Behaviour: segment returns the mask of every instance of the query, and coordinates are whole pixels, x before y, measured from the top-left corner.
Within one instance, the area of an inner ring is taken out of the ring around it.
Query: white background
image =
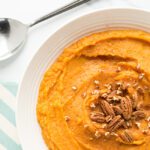
[[[30,30],[28,34],[28,38],[24,47],[20,53],[7,61],[3,62],[0,63],[0,81],[3,82],[19,82],[23,75],[23,74],[31,59],[36,52],[41,46],[47,38],[61,26],[70,20],[84,13],[98,9],[114,7],[134,7],[139,8],[146,9],[150,10],[150,1],[148,0],[91,0],[91,2],[74,9],[62,15],[58,16],[35,27]],[[54,10],[67,3],[73,1],[71,0],[0,0],[0,18],[4,17],[8,17],[17,19],[27,24],[31,22],[35,19]]]

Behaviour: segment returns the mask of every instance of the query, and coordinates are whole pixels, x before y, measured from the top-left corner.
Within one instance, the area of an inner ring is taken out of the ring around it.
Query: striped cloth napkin
[[[21,150],[21,146],[20,146],[18,137],[17,136],[16,123],[15,116],[16,104],[16,100],[17,84],[13,83],[0,83],[0,150]]]

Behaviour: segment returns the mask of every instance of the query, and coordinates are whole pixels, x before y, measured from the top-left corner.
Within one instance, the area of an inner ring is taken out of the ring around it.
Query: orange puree
[[[50,68],[46,72],[40,86],[37,108],[37,116],[41,129],[43,137],[49,149],[54,150],[150,150],[150,66],[150,34],[139,30],[115,30],[113,31],[107,31],[93,34],[83,38],[68,47],[64,49],[64,51]]]

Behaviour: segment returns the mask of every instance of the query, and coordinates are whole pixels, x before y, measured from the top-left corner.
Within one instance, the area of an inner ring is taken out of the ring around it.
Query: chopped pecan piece
[[[123,92],[121,90],[117,90],[116,93],[118,95],[122,95]]]
[[[98,138],[102,137],[101,136],[101,133],[98,131],[95,132],[95,137]]]
[[[121,67],[119,66],[116,70],[116,72],[120,72],[121,71]]]
[[[143,131],[142,129],[142,133],[146,135],[149,135],[149,130],[148,129],[144,129]]]
[[[116,84],[117,88],[122,86],[123,83],[121,82],[117,82]]]
[[[122,120],[120,115],[116,116],[113,118],[113,119],[107,126],[108,131],[113,132],[121,126],[122,126],[122,125],[124,121],[123,118]]]
[[[143,110],[144,107],[143,102],[141,102],[141,101],[137,103],[136,110]]]
[[[118,106],[113,106],[113,109],[116,115],[121,115],[122,113],[122,109]]]
[[[94,112],[90,114],[90,119],[95,122],[100,123],[104,123],[105,122],[105,118],[103,113],[99,112]]]
[[[109,137],[110,136],[110,132],[105,132],[104,136],[105,134],[105,137]]]
[[[95,103],[91,103],[90,106],[91,110],[92,109],[96,108],[96,104]]]
[[[108,93],[103,93],[100,97],[104,99],[106,99],[108,95]]]
[[[108,96],[108,98],[111,98],[116,95],[116,90],[113,90]]]
[[[111,84],[105,84],[104,86],[109,90],[113,89],[112,88]]]
[[[113,96],[109,95],[106,100],[109,102],[120,102],[120,101],[122,97],[120,96],[115,95]]]
[[[110,115],[105,118],[105,119],[107,123],[111,121],[112,119],[112,115],[111,117]]]
[[[134,140],[132,134],[129,132],[125,131],[124,133],[120,134],[119,133],[119,137],[125,142],[128,143],[132,143]]]
[[[81,94],[82,98],[84,98],[88,95],[86,94],[88,93],[84,92]]]
[[[149,122],[150,122],[150,116],[148,116],[149,117],[145,120]]]
[[[128,127],[132,127],[133,125],[132,121],[130,120],[126,122]]]
[[[139,129],[140,129],[141,123],[137,122],[135,122],[136,127]]]
[[[132,103],[130,98],[124,97],[121,99],[121,106],[122,112],[124,119],[129,120],[131,118],[132,112]]]
[[[111,105],[107,102],[103,100],[101,100],[100,105],[102,110],[106,116],[109,115],[113,117],[115,116],[114,110],[113,110]]]
[[[96,89],[92,91],[91,94],[94,95],[99,95],[100,94],[100,90]]]
[[[123,124],[123,127],[126,129],[132,127],[132,121],[130,119],[129,121],[125,121]]]
[[[142,95],[144,94],[144,89],[142,87],[138,87],[137,90],[138,93]]]
[[[64,120],[68,122],[69,120],[70,122],[70,117],[68,116],[63,117],[66,119]]]
[[[145,74],[146,73],[142,73],[140,74],[139,75],[139,80],[142,80],[144,78]]]
[[[137,82],[133,83],[132,87],[133,86],[135,89],[138,85],[138,84]]]
[[[136,69],[139,71],[141,67],[141,65],[139,64],[137,64]]]
[[[100,89],[100,86],[98,85],[95,86],[96,89]]]
[[[134,115],[135,119],[139,120],[137,119],[144,119],[146,116],[145,112],[143,111],[138,110],[138,111],[133,112],[133,117]]]
[[[100,81],[98,80],[94,80],[94,84],[99,85],[100,83]]]
[[[114,132],[111,132],[111,135],[117,137],[118,137],[118,134]]]

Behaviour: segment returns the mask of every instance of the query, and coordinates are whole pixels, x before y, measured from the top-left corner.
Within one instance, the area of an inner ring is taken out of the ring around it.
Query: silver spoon
[[[77,0],[73,2],[62,7],[57,10],[46,15],[34,21],[30,24],[28,25],[21,23],[21,22],[14,19],[6,18],[0,18],[0,61],[2,61],[9,58],[15,54],[19,51],[20,51],[26,39],[28,31],[28,29],[39,23],[55,16],[62,13],[67,11],[80,5],[89,1],[91,0]]]

